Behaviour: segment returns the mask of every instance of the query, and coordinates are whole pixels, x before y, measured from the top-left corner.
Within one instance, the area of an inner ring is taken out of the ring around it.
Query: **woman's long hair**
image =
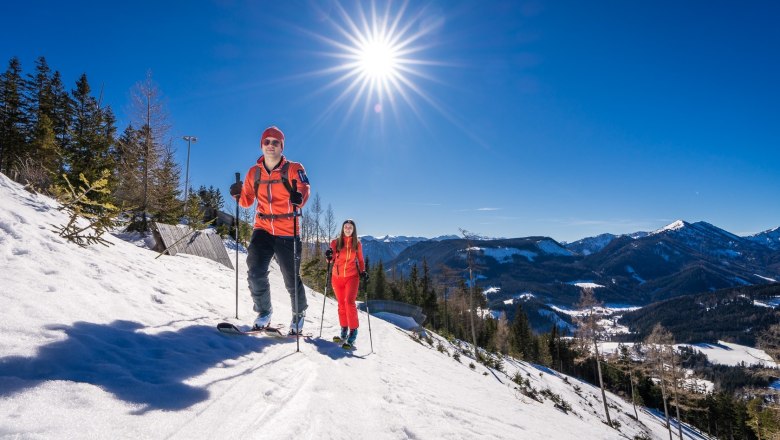
[[[357,250],[358,246],[357,227],[352,219],[348,219],[343,222],[341,229],[340,234],[337,240],[337,250],[341,250],[343,248],[346,241],[346,237],[344,233],[344,226],[348,223],[353,226],[353,230],[351,244],[353,249]]]

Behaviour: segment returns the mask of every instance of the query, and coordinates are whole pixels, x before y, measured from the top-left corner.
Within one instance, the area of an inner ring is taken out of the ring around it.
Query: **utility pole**
[[[190,149],[191,143],[197,142],[197,138],[195,136],[191,136],[183,136],[183,140],[188,141],[187,158],[186,164],[185,183],[184,206],[185,214],[187,209],[188,194],[189,184],[188,175],[189,167]]]

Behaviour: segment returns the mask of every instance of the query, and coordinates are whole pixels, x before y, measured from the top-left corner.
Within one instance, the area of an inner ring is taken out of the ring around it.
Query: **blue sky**
[[[677,219],[704,220],[741,235],[780,226],[780,85],[780,27],[780,4],[775,2],[667,1],[641,2],[611,1],[423,1],[376,3],[378,23],[387,15],[411,51],[401,56],[408,86],[387,89],[382,97],[348,90],[352,80],[339,81],[350,41],[349,19],[360,27],[363,15],[371,27],[371,3],[322,1],[248,2],[224,0],[212,2],[14,2],[3,6],[4,24],[0,29],[0,62],[19,56],[26,74],[33,71],[35,59],[42,54],[72,88],[82,71],[118,114],[120,131],[126,126],[130,89],[150,71],[166,100],[179,157],[183,166],[187,149],[181,135],[196,135],[189,166],[192,186],[213,185],[226,191],[236,171],[244,173],[259,156],[258,137],[266,126],[276,124],[286,133],[286,157],[304,163],[315,191],[339,218],[354,217],[361,234],[428,235],[457,234],[459,228],[490,236],[546,235],[565,242],[605,232],[622,233],[659,228]]]

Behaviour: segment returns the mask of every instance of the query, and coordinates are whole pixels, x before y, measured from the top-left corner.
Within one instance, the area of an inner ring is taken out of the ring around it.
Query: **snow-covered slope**
[[[665,438],[665,430],[656,418],[643,411],[638,424],[629,405],[609,393],[614,418],[621,423],[619,431],[604,425],[596,388],[547,369],[507,359],[506,372],[527,378],[529,386],[541,392],[547,389],[572,407],[567,412],[555,408],[552,398],[531,399],[518,392],[507,376],[479,365],[472,369],[465,354],[455,361],[456,347],[442,340],[443,352],[380,319],[371,319],[373,350],[371,354],[367,317],[362,313],[358,350],[350,355],[330,342],[316,338],[304,341],[298,354],[294,340],[218,334],[214,325],[223,319],[244,325],[252,320],[243,255],[239,260],[238,319],[235,319],[235,273],[215,262],[187,255],[156,257],[156,253],[112,236],[113,246],[80,248],[54,235],[51,225],[65,221],[50,199],[28,193],[0,174],[0,390],[0,438],[56,438],[307,439],[369,438],[374,439],[472,439],[476,438],[591,439],[633,438],[644,432],[652,438]],[[277,267],[272,265],[271,280],[276,322],[288,321],[290,305]],[[310,308],[305,327],[318,332],[322,295],[306,290]],[[326,302],[323,337],[328,339],[337,329],[335,302]]]

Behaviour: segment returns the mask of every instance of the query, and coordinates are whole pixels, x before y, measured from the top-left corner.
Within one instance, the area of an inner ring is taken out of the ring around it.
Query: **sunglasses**
[[[281,141],[277,140],[272,140],[267,138],[263,140],[263,145],[267,146],[269,145],[273,145],[274,147],[278,147],[281,145]]]

